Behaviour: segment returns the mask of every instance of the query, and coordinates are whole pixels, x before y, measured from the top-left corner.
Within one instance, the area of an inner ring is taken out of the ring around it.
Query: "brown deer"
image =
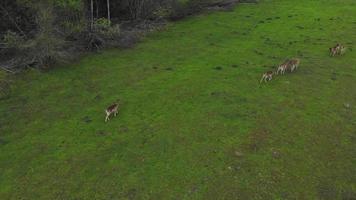
[[[300,59],[296,58],[292,58],[294,59],[290,59],[288,63],[289,66],[288,67],[290,70],[292,72],[298,68],[300,63]]]
[[[340,55],[344,53],[346,49],[346,47],[338,43],[337,42],[336,46],[335,46],[331,48],[329,48],[331,58],[332,57],[338,55]]]
[[[338,54],[341,55],[345,53],[346,49],[346,47],[342,45],[339,46],[339,50]]]
[[[331,57],[336,56],[338,53],[338,47],[339,49],[338,45],[340,44],[338,44],[334,47],[329,48],[330,54]]]
[[[105,110],[106,115],[105,119],[105,123],[106,122],[110,120],[110,116],[114,115],[115,117],[118,113],[119,105],[118,103],[115,103],[111,105]]]
[[[263,74],[261,79],[260,82],[261,84],[264,80],[266,82],[272,80],[274,73],[273,71],[268,71]]]
[[[286,60],[285,62],[278,66],[277,71],[277,75],[280,74],[286,74],[284,73],[288,70],[289,66],[289,60]]]

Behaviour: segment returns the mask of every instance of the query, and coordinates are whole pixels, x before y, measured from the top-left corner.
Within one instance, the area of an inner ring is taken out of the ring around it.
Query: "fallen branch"
[[[18,72],[14,71],[13,71],[3,66],[0,66],[0,69],[4,70],[6,72],[14,74]]]

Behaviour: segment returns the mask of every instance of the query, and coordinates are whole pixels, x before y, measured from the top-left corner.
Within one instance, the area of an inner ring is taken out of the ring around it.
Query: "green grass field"
[[[149,35],[132,50],[110,50],[87,56],[76,63],[59,67],[49,72],[43,73],[32,71],[11,78],[13,85],[11,98],[0,101],[0,199],[100,200],[105,199],[240,199],[244,200],[255,199],[312,199],[349,200],[356,198],[356,0],[263,0],[258,4],[239,4],[233,12],[206,13],[168,25],[166,30]],[[258,84],[263,72],[275,69],[280,62],[290,57],[300,57],[301,64],[297,72],[277,77],[267,84]],[[122,101],[119,116],[104,124],[104,109],[118,98]],[[344,44],[348,49],[345,55],[331,58],[327,50],[337,42]]]

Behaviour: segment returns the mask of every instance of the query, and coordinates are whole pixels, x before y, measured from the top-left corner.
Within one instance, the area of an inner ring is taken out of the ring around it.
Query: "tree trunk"
[[[99,16],[99,7],[98,0],[95,1],[96,9],[96,17],[98,20]]]
[[[93,0],[90,1],[91,5],[90,4],[91,12],[91,31],[93,29],[94,19],[93,11],[94,7],[93,4]]]
[[[109,24],[111,24],[110,10],[110,0],[107,0],[107,16]]]
[[[108,9],[108,18],[109,24],[111,24],[110,13],[110,0],[106,0],[106,2]]]

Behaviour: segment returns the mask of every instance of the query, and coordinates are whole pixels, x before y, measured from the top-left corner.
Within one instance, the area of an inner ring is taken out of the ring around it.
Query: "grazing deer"
[[[342,45],[340,45],[339,50],[339,55],[341,55],[345,53],[346,49],[346,47]]]
[[[277,74],[281,73],[279,74],[285,74],[285,73],[289,67],[289,60],[286,60],[285,62],[278,66],[277,70]]]
[[[272,80],[274,73],[273,71],[269,71],[267,72],[266,72],[263,74],[261,79],[260,82],[261,84],[264,80],[266,82]]]
[[[117,103],[115,103],[111,105],[105,110],[106,115],[105,119],[105,123],[106,122],[110,120],[110,116],[112,115],[116,116],[118,114],[119,104]]]
[[[332,57],[337,55],[339,50],[338,51],[339,47],[339,44],[338,44],[334,47],[329,48],[331,58]]]
[[[329,48],[331,58],[332,57],[338,55],[340,55],[344,53],[346,49],[347,48],[342,45],[338,43],[337,42],[336,46],[335,46],[331,48]]]
[[[289,65],[288,67],[290,70],[292,72],[298,68],[300,63],[300,59],[296,58],[292,58],[294,59],[289,60],[288,65]]]

